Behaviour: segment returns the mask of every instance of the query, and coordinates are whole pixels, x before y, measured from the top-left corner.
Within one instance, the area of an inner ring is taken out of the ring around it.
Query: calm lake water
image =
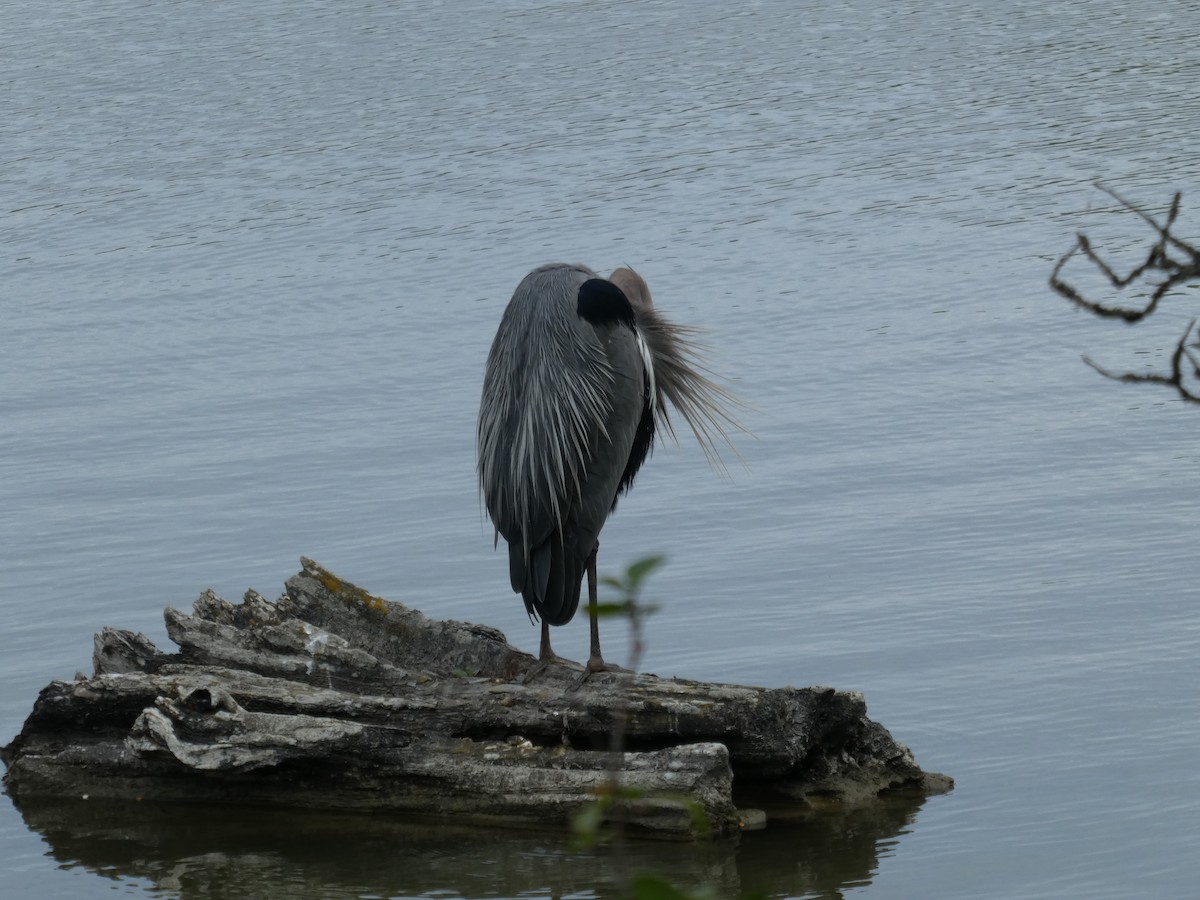
[[[0,802],[0,876],[13,897],[611,897],[616,869],[645,868],[734,894],[762,887],[770,897],[1114,898],[1191,896],[1200,877],[1200,614],[1195,583],[1200,412],[1164,389],[1107,382],[1079,361],[1082,352],[1111,367],[1162,371],[1198,297],[1186,290],[1151,321],[1132,328],[1071,310],[1045,283],[1053,262],[1083,229],[1125,269],[1144,255],[1150,230],[1092,185],[1097,178],[1157,213],[1182,189],[1181,236],[1200,237],[1200,23],[1186,2],[601,2],[9,2],[0,7],[0,303],[4,352],[0,356],[0,743],[14,737],[44,684],[90,668],[91,635],[105,625],[140,630],[167,646],[161,609],[187,606],[207,586],[236,601],[248,586],[275,596],[306,553],[346,578],[433,615],[489,623],[529,649],[537,644],[483,516],[474,481],[474,426],[485,356],[504,304],[529,268],[554,260],[639,268],[668,316],[706,328],[711,362],[748,404],[728,478],[709,470],[690,438],[661,446],[604,534],[600,568],[614,571],[647,552],[670,556],[649,590],[665,607],[649,624],[645,668],[661,674],[769,685],[822,683],[865,692],[871,712],[930,769],[955,776],[957,790],[914,807],[878,809],[801,830],[751,834],[739,845],[569,853],[555,836],[419,830],[371,818],[185,813]],[[586,623],[556,633],[559,653],[586,656]],[[1082,263],[1069,273],[1099,297],[1103,288]],[[611,658],[628,651],[610,625]]]

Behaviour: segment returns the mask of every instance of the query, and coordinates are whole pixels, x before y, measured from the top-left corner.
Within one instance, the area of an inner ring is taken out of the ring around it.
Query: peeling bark
[[[373,596],[306,559],[274,603],[251,591],[237,607],[206,590],[190,614],[166,609],[166,629],[180,652],[165,654],[142,635],[106,628],[95,638],[93,677],[52,683],[42,691],[20,735],[1,751],[13,797],[80,796],[247,803],[396,812],[469,821],[538,825],[559,823],[618,784],[637,797],[618,804],[626,827],[665,836],[696,836],[696,807],[718,834],[761,819],[748,805],[791,816],[831,803],[844,807],[870,801],[884,791],[907,788],[933,794],[950,788],[949,778],[922,772],[907,749],[868,717],[862,695],[825,688],[769,689],[602,672],[572,690],[578,669],[555,665],[526,685],[515,680],[535,662],[496,630],[466,623],[430,620],[417,610]],[[614,725],[623,720],[623,751],[609,752]]]

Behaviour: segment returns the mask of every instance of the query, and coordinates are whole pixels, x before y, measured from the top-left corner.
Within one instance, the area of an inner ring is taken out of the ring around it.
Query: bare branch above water
[[[1077,234],[1075,244],[1059,259],[1050,276],[1050,286],[1073,304],[1103,318],[1115,318],[1131,324],[1143,321],[1158,309],[1162,301],[1187,282],[1200,281],[1200,249],[1173,233],[1181,207],[1181,193],[1176,192],[1162,222],[1106,186],[1098,183],[1098,188],[1143,220],[1157,235],[1143,262],[1121,277],[1093,247],[1088,237],[1082,233]],[[1172,354],[1170,372],[1149,374],[1113,371],[1084,356],[1084,362],[1106,377],[1124,382],[1160,384],[1174,388],[1183,400],[1200,404],[1200,343],[1195,338],[1197,321],[1193,319],[1179,338]],[[1162,280],[1147,285],[1153,287],[1148,300],[1140,306],[1117,305],[1089,299],[1063,277],[1064,268],[1077,254],[1082,255],[1119,291],[1163,275]]]

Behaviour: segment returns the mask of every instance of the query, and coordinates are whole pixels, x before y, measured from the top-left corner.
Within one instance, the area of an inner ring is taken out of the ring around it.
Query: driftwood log
[[[577,670],[556,665],[523,685],[518,679],[535,661],[490,627],[429,619],[417,610],[378,598],[307,560],[274,603],[251,590],[237,607],[206,590],[190,615],[167,608],[166,628],[179,653],[163,653],[143,635],[107,628],[95,637],[92,677],[47,685],[17,738],[1,750],[8,792],[17,800],[54,796],[275,805],[345,810],[378,810],[472,822],[558,827],[599,797],[621,798],[609,808],[631,830],[676,837],[735,831],[780,815],[796,816],[832,805],[843,809],[900,789],[934,794],[950,788],[950,778],[921,771],[908,750],[868,717],[862,695],[825,688],[769,689],[660,678],[652,675],[601,673],[575,688]],[[609,746],[614,730],[623,736],[618,751]]]

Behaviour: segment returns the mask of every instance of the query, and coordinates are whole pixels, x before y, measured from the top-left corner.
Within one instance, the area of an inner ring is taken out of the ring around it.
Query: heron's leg
[[[605,664],[602,657],[600,645],[598,621],[598,584],[597,563],[598,541],[588,558],[586,565],[589,601],[590,639],[590,650],[587,671],[591,672],[604,670]]]
[[[598,542],[587,559],[587,572],[589,596],[590,640],[590,654],[584,672],[576,684],[582,683],[589,674],[597,672],[628,672],[628,670],[616,665],[607,663],[603,659],[600,646],[598,618],[598,587],[597,564]]]
[[[554,652],[551,646],[549,632],[550,626],[543,617],[541,624],[541,635],[538,660],[518,679],[518,683],[527,684],[547,669],[550,665],[559,664],[578,669],[578,664],[558,656]]]

